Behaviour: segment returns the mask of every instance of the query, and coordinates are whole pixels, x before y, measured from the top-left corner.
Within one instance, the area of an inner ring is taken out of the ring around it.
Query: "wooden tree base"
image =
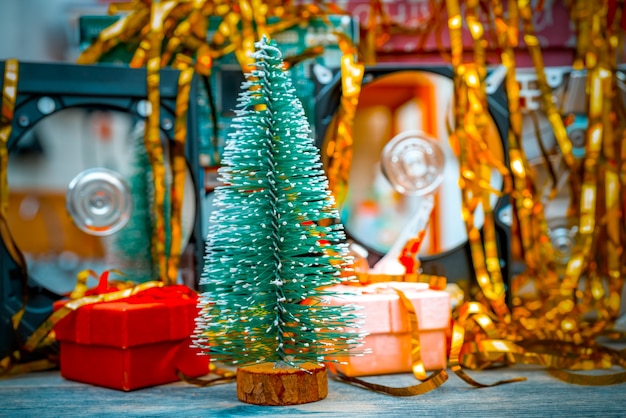
[[[292,405],[313,402],[324,399],[328,392],[328,380],[325,365],[310,363],[303,363],[300,368],[276,366],[276,363],[262,363],[238,368],[237,373],[237,391],[238,399],[244,402],[259,405]]]

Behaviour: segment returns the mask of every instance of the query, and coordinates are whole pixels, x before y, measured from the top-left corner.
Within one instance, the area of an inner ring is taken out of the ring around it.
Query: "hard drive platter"
[[[5,145],[8,151],[7,183],[8,187],[7,231],[3,229],[0,253],[0,359],[17,349],[51,313],[53,301],[73,290],[78,272],[89,269],[97,273],[112,269],[124,272],[124,279],[138,282],[156,279],[151,240],[154,214],[153,201],[154,182],[144,143],[144,126],[152,109],[147,98],[146,70],[117,65],[83,65],[48,63],[19,63],[16,94],[8,141]],[[201,209],[204,193],[203,175],[198,162],[198,126],[195,100],[190,100],[187,115],[187,136],[184,149],[185,181],[181,224],[182,228],[181,260],[178,280],[194,287],[201,270],[204,250]],[[160,72],[159,132],[165,171],[165,203],[162,209],[168,232],[172,175],[171,154],[173,150],[179,71],[163,68]],[[195,76],[190,87],[190,97],[197,97]],[[13,320],[23,307],[24,311],[16,329]],[[0,61],[0,70],[5,73],[6,63]],[[164,248],[169,248],[169,233]],[[25,266],[20,261],[23,255]]]
[[[89,269],[98,272],[113,268],[125,273],[131,280],[140,281],[152,280],[152,266],[150,253],[152,189],[151,171],[143,144],[143,121],[134,121],[131,115],[117,111],[97,109],[71,108],[50,115],[26,132],[20,144],[10,157],[8,170],[9,186],[9,224],[12,235],[26,259],[31,280],[60,295],[72,292],[78,271]],[[193,229],[197,196],[190,171],[187,167],[182,220],[184,249],[189,241]],[[117,186],[112,173],[116,173],[124,185]],[[163,144],[167,148],[166,138],[162,138]]]
[[[434,194],[434,206],[419,256],[425,273],[444,275],[451,281],[468,280],[474,276],[465,226],[461,214],[461,194],[458,186],[459,162],[449,142],[449,129],[453,104],[453,90],[452,73],[449,67],[408,66],[379,64],[365,69],[362,88],[353,124],[352,164],[348,182],[348,193],[341,210],[342,220],[350,237],[369,252],[368,260],[371,268],[388,251],[413,216],[423,197],[403,194],[394,189],[381,168],[381,159],[385,146],[395,138],[411,131],[423,132],[425,136],[436,140],[445,157],[442,182]],[[490,114],[487,133],[489,146],[495,158],[506,164],[508,160],[505,141],[508,128],[508,116],[505,96],[497,79],[492,79],[488,101]],[[320,145],[324,159],[327,145],[337,121],[336,115],[341,87],[340,83],[330,86],[318,96],[321,111],[317,118]],[[497,240],[503,277],[509,277],[509,260],[510,206],[507,197],[499,198],[494,194],[492,200],[496,220]],[[497,190],[502,188],[502,178],[494,168],[491,187]],[[481,227],[484,217],[482,210],[476,210],[475,225]]]

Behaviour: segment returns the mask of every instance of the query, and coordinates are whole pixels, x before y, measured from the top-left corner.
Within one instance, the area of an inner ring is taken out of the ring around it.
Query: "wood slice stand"
[[[237,373],[237,391],[238,399],[247,403],[261,405],[293,405],[318,401],[324,399],[328,392],[328,380],[325,365],[310,363],[304,363],[299,368],[278,366],[274,363],[262,363],[238,368]]]

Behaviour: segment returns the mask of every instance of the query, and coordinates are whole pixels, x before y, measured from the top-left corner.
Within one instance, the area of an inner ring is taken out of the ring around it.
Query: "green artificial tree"
[[[130,171],[128,175],[128,181],[133,207],[128,223],[113,238],[111,252],[106,263],[121,271],[132,281],[141,282],[153,280],[155,271],[151,249],[151,243],[153,219],[152,212],[153,190],[152,169],[149,162],[144,142],[144,136],[143,121],[131,131],[131,152]]]
[[[305,114],[283,65],[282,55],[275,42],[264,37],[256,46],[254,69],[246,75],[239,98],[238,111],[224,151],[220,174],[223,185],[215,190],[214,210],[211,214],[204,270],[201,280],[201,307],[194,340],[214,360],[238,366],[238,385],[243,366],[271,364],[273,369],[294,369],[310,375],[307,364],[323,368],[321,363],[347,354],[360,344],[362,335],[356,330],[361,319],[353,306],[332,306],[320,303],[325,295],[335,295],[326,287],[344,282],[348,251],[343,230]],[[249,403],[276,404],[301,403],[319,399],[276,399],[269,401],[270,396],[253,399],[243,397],[238,386],[238,398]],[[277,390],[288,394],[290,387]]]

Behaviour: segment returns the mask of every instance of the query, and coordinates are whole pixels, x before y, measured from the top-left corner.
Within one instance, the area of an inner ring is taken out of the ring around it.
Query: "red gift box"
[[[60,363],[61,375],[67,379],[126,391],[178,381],[177,370],[192,378],[209,374],[209,355],[200,355],[200,350],[191,347],[191,336],[195,327],[195,319],[198,313],[196,293],[182,284],[164,287],[153,287],[123,299],[86,305],[69,314],[55,325],[56,338],[60,343]],[[68,301],[62,301],[55,305],[55,310],[60,308]]]

